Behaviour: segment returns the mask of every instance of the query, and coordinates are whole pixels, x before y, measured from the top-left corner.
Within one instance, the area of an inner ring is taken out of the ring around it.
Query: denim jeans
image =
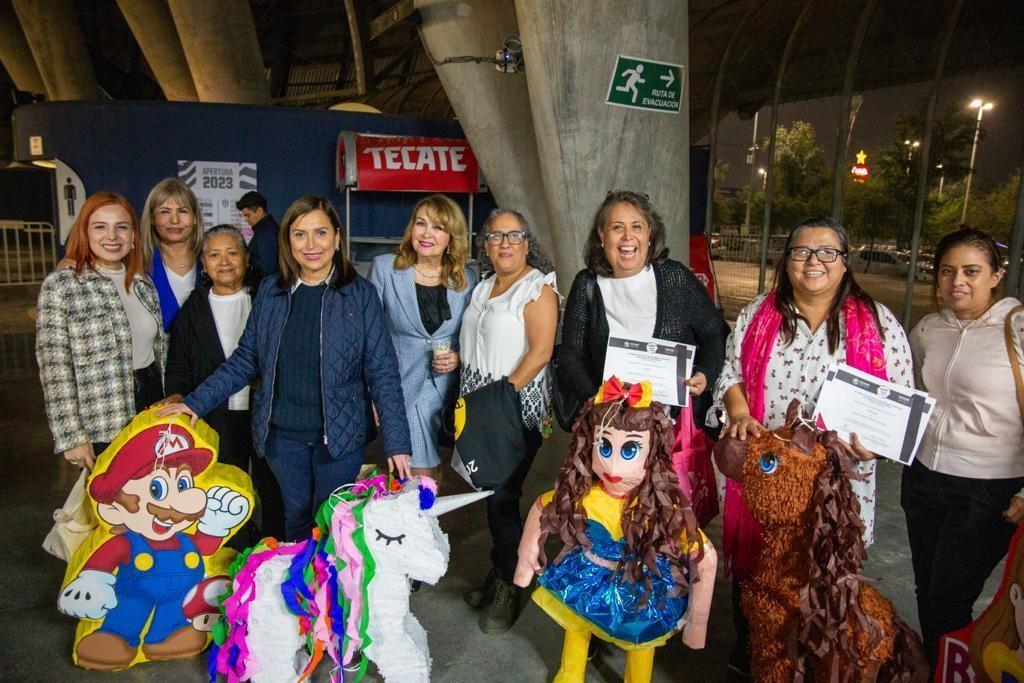
[[[986,580],[1006,553],[1016,526],[1006,521],[1001,515],[1024,483],[1024,477],[1003,479],[974,479],[935,472],[916,461],[902,473],[901,505],[905,513],[914,573],[918,611],[926,655],[934,670],[941,636],[965,626],[972,621],[972,606],[979,596]]]
[[[308,537],[313,526],[316,511],[336,488],[354,481],[362,464],[362,457],[356,457],[340,460],[332,460],[326,445],[321,442],[307,443],[287,438],[272,428],[267,436],[266,459],[280,487],[284,510],[285,541],[299,541]]]

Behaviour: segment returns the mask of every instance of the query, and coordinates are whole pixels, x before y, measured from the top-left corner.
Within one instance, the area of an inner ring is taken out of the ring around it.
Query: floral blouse
[[[845,325],[840,317],[841,334],[835,354],[829,352],[827,326],[822,323],[814,334],[803,320],[798,320],[794,340],[788,345],[783,345],[779,339],[774,346],[767,370],[764,425],[770,429],[784,426],[787,407],[794,397],[807,404],[813,404],[817,397],[829,366],[836,362],[844,362],[846,357]],[[743,382],[741,359],[742,342],[751,321],[766,295],[759,295],[740,312],[734,329],[727,340],[725,365],[714,389],[714,407],[708,414],[708,424],[715,424],[719,413],[728,422],[723,403],[724,393],[734,385]],[[888,308],[876,302],[884,340],[887,379],[891,382],[909,387],[914,386],[912,357],[907,337],[902,327]],[[869,546],[873,540],[876,461],[857,464],[858,471],[869,476],[864,480],[850,482],[860,502],[862,520],[866,527],[864,539]]]

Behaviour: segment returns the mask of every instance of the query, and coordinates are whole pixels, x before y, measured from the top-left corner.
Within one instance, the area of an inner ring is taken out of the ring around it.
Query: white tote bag
[[[53,512],[54,525],[45,538],[42,545],[47,552],[67,562],[78,548],[97,525],[85,492],[85,486],[89,472],[84,468],[73,486],[63,506]]]

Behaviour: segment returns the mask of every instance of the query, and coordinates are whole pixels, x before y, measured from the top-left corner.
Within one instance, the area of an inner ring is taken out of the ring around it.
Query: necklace
[[[187,259],[178,263],[171,262],[168,255],[162,248],[160,250],[161,259],[173,269],[176,271],[184,269],[191,270],[194,265],[194,260],[191,265]]]
[[[413,269],[419,274],[423,277],[430,279],[436,279],[440,278],[441,270],[434,274],[430,274],[425,272],[419,268],[416,264],[413,264]]]

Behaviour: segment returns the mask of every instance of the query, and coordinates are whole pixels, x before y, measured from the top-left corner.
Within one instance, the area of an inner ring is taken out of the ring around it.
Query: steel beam
[[[715,168],[717,161],[717,139],[721,93],[728,68],[734,49],[740,38],[744,34],[752,19],[765,4],[766,0],[761,0],[752,4],[743,17],[730,38],[721,59],[714,87],[709,117],[709,164],[707,176],[707,188],[705,222],[705,233],[709,235],[713,227],[713,204],[715,188]]]
[[[910,256],[902,321],[904,328],[909,330],[915,282],[918,251],[920,247],[920,236],[922,228],[930,165],[931,142],[935,119],[935,111],[942,77],[949,48],[963,5],[963,0],[953,0],[949,10],[944,31],[940,37],[933,76],[926,110],[925,127],[918,158],[919,164],[919,175],[915,200]]]
[[[374,81],[372,57],[368,60],[365,53],[369,48],[370,37],[368,24],[363,13],[362,5],[354,0],[344,0],[345,7],[352,48],[354,67],[356,79],[356,87],[359,95],[365,95],[373,85]]]
[[[876,6],[876,0],[866,0],[852,40],[845,70],[837,130],[833,173],[834,179],[831,213],[834,218],[841,222],[843,217],[843,195],[847,176],[845,167],[848,153],[849,134],[852,124],[850,118],[855,74],[865,36]]]
[[[797,37],[815,3],[815,0],[807,0],[802,10],[798,16],[789,34],[777,71],[771,111],[770,138],[767,165],[767,174],[765,188],[763,226],[758,282],[758,293],[762,293],[765,288],[771,212],[771,200],[774,182],[774,165],[777,139],[778,113],[787,64],[795,46]]]
[[[369,23],[369,39],[373,40],[412,15],[415,9],[413,0],[401,0],[373,19]]]

